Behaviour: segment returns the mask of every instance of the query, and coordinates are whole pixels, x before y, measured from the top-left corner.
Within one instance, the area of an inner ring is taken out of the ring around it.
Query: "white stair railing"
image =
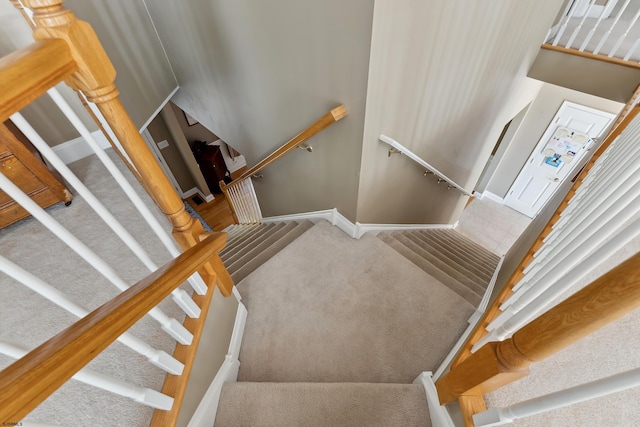
[[[237,218],[238,224],[255,224],[260,223],[262,219],[262,215],[253,184],[251,178],[247,178],[239,182],[226,188],[226,195],[233,207]]]
[[[591,170],[554,227],[552,232],[537,251],[534,260],[523,270],[524,276],[513,288],[514,292],[500,307],[501,313],[485,328],[489,333],[474,345],[473,352],[489,342],[503,340],[546,310],[595,268],[612,254],[640,235],[640,153],[633,152],[640,137],[640,117],[636,117],[602,155]]]
[[[76,373],[72,378],[83,383],[129,398],[137,402],[150,407],[163,410],[167,410],[171,409],[174,399],[171,397],[151,389],[134,385],[103,374],[94,370],[84,368]],[[0,353],[13,359],[19,359],[25,356],[30,350],[18,344],[5,341],[0,341]]]
[[[547,36],[546,46],[571,51],[600,55],[604,58],[614,58],[637,63],[640,59],[636,51],[640,43],[640,4],[627,0],[615,2],[616,6],[612,8],[608,5],[601,5],[595,0],[575,0],[552,28]],[[612,17],[611,12],[616,12]]]
[[[433,174],[437,179],[437,184],[445,183],[448,189],[454,189],[466,196],[471,196],[472,192],[467,190],[440,171],[394,139],[385,135],[380,135],[378,140],[390,146],[389,155],[396,153],[402,154],[409,158],[420,165],[425,169],[425,175]]]
[[[507,407],[493,408],[473,415],[473,420],[476,427],[498,426],[510,423],[518,419],[524,418],[601,397],[632,388],[640,386],[640,368],[562,390],[515,404]]]

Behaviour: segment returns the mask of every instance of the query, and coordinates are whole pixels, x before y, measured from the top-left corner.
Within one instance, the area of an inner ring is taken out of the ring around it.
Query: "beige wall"
[[[357,220],[364,223],[451,223],[457,220],[466,199],[443,185],[438,186],[432,177],[423,178],[420,167],[400,155],[387,158],[387,147],[377,140],[379,133],[391,136],[463,186],[473,188],[506,122],[527,104],[519,100],[527,71],[560,5],[555,1],[508,1],[474,2],[455,0],[416,3],[409,0],[377,0],[375,6],[366,117],[359,189]]]
[[[512,138],[486,186],[486,190],[500,197],[504,198],[529,156],[560,107],[565,100],[615,114],[620,112],[624,104],[557,86],[545,83],[538,95],[528,110],[523,120]]]
[[[156,144],[166,139],[169,144],[167,147],[160,150],[163,157],[180,187],[184,193],[185,192],[197,186],[185,161],[182,156],[175,140],[162,117],[159,115],[151,121],[147,129],[153,138]]]
[[[107,2],[96,0],[66,0],[64,5],[75,12],[78,17],[89,22],[94,28],[118,72],[116,83],[119,87],[121,99],[138,128],[142,127],[154,114],[165,98],[176,88],[177,84],[142,0],[114,0]],[[43,97],[24,110],[25,117],[47,141],[51,145],[56,145],[79,136],[50,100]],[[18,11],[6,0],[0,3],[0,56],[32,43],[31,30]],[[72,107],[81,117],[92,132],[97,128],[78,100],[75,93],[61,84],[59,88]]]
[[[199,141],[212,142],[218,139],[216,135],[200,123],[197,123],[193,125],[189,125],[182,109],[181,109],[172,102],[169,103],[171,107],[186,139],[191,146],[194,141]]]
[[[295,151],[264,171],[264,178],[255,183],[264,216],[294,213],[336,207],[350,219],[355,220],[359,168],[361,155],[368,62],[370,48],[373,2],[366,0],[339,1],[285,0],[259,1],[190,0],[181,2],[147,2],[181,87],[174,102],[246,157],[248,165],[253,165],[309,125],[328,110],[343,102],[350,115],[312,140],[314,152]]]
[[[530,77],[550,83],[619,102],[626,103],[640,82],[640,69],[585,58],[573,55],[541,49],[529,73]]]

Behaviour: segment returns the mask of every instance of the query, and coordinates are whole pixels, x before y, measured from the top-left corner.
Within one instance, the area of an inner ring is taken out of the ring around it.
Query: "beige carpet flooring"
[[[407,384],[323,383],[238,383],[223,389],[220,401],[224,409],[218,411],[215,425],[229,427],[243,426],[252,427],[298,426],[311,427],[427,427],[431,425],[423,386]]]
[[[0,253],[63,292],[91,311],[115,296],[119,291],[32,217],[0,230]],[[25,420],[63,426],[147,426],[153,410],[122,397],[70,380],[28,416]],[[32,349],[73,323],[78,319],[0,272],[0,339],[21,343]],[[150,273],[143,265],[97,216],[85,201],[77,196],[68,208],[60,204],[48,210],[51,215],[107,261],[127,283],[133,283]],[[94,155],[69,165],[72,169],[141,244],[159,266],[171,257]],[[90,368],[124,381],[159,390],[164,379],[164,372],[146,362],[145,358],[116,342],[89,364]],[[131,333],[160,349],[172,354],[175,342],[162,331],[154,320],[145,317],[133,327]],[[107,150],[161,222],[170,230],[169,224],[144,191],[112,151]],[[184,315],[172,301],[165,301],[161,306],[165,312],[181,321]],[[0,370],[9,365],[13,360],[0,355]]]
[[[240,357],[241,365],[238,381],[269,382],[338,382],[411,383],[421,371],[435,370],[467,325],[467,321],[474,309],[470,304],[375,237],[366,234],[359,240],[353,240],[337,228],[324,221],[319,223],[237,285],[249,312]]]

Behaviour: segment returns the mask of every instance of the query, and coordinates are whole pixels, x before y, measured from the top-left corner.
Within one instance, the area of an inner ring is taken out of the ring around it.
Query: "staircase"
[[[379,238],[404,256],[427,273],[431,275],[477,308],[480,303],[497,267],[500,257],[491,252],[452,229],[428,229],[430,230],[385,232],[378,234]]]
[[[264,223],[257,225],[233,225],[227,229],[228,236],[227,245],[219,255],[235,283],[238,283],[314,225],[311,221],[306,220],[299,222],[295,221]]]
[[[293,221],[229,227],[228,246],[220,255],[235,281],[249,312],[240,357],[239,382],[228,382],[223,385],[215,422],[215,426],[431,426],[423,385],[410,383],[422,372],[435,369],[466,326],[466,321],[477,306],[498,262],[498,257],[452,230],[433,230],[380,233],[377,238],[368,234],[355,241],[327,222]],[[396,343],[396,336],[408,335]],[[263,265],[258,274],[249,275]],[[431,328],[413,326],[429,324]],[[425,329],[433,330],[422,337]]]

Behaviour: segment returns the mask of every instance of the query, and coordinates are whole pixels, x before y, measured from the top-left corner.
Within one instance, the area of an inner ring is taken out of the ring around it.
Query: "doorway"
[[[597,139],[602,136],[616,118],[614,114],[570,102],[564,101],[562,105],[545,131],[508,192],[504,200],[505,204],[515,210],[533,219],[566,179],[575,173],[587,154],[596,144]]]

